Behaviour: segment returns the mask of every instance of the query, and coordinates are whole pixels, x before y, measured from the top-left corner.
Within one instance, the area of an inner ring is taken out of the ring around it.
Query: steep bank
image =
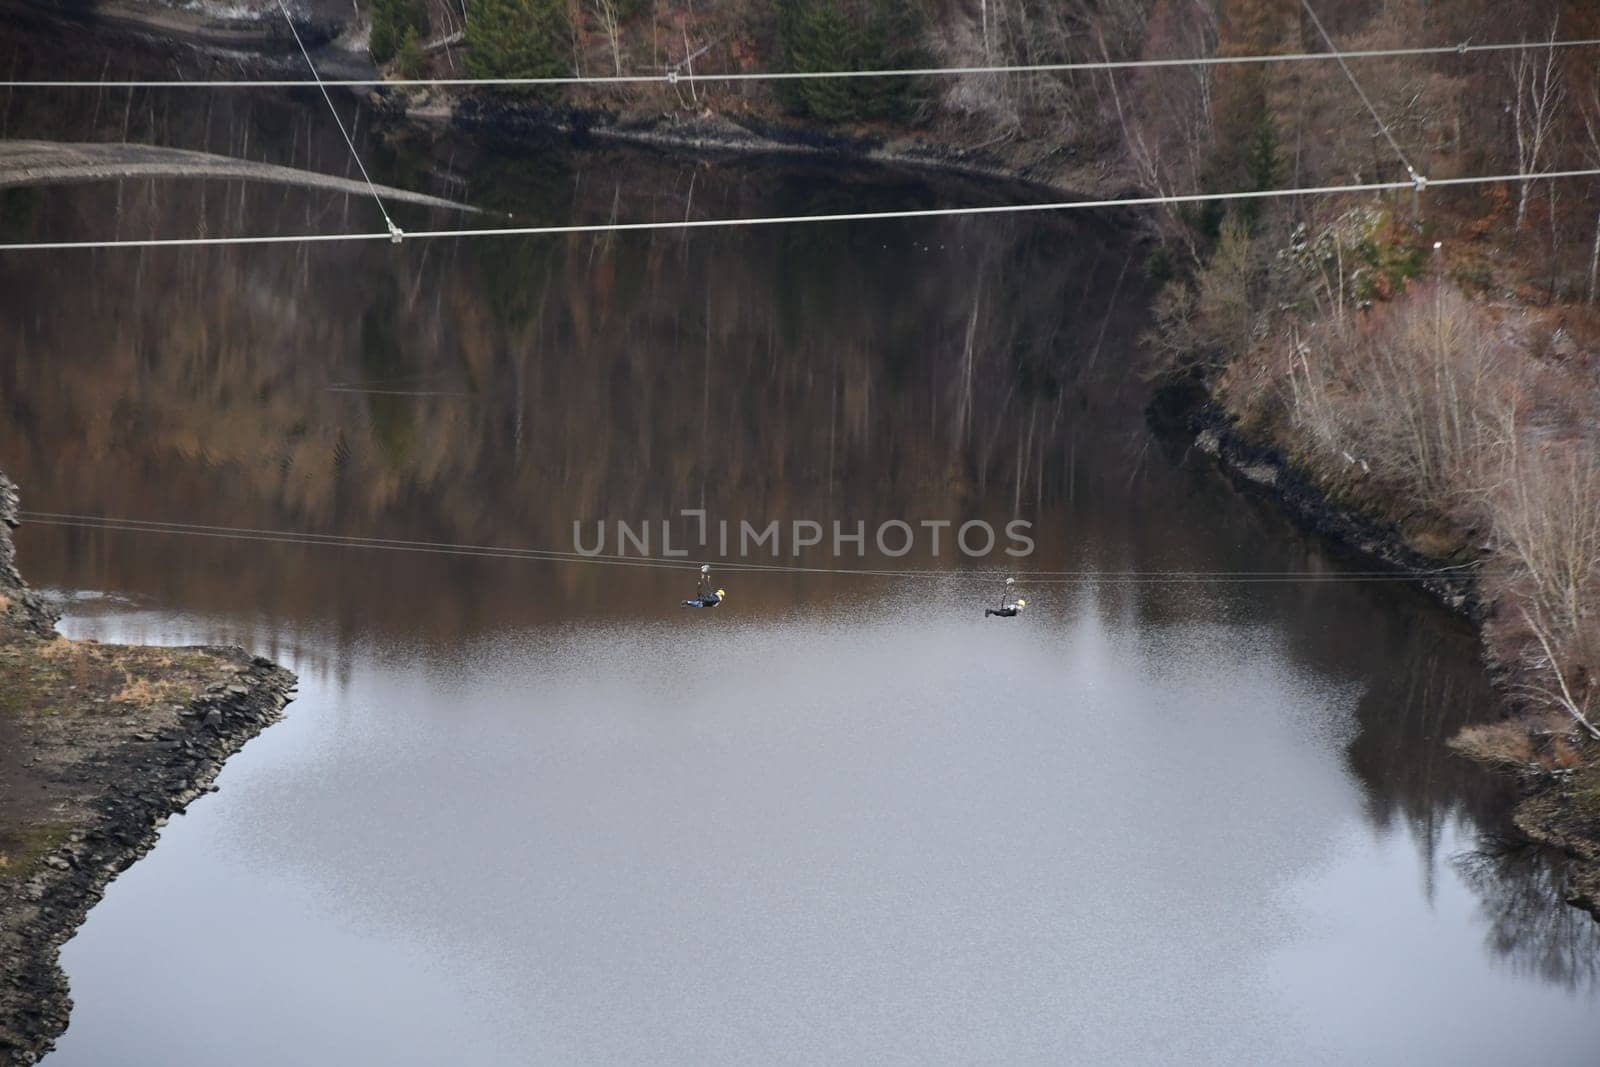
[[[0,597],[7,605],[0,626],[0,961],[0,1063],[33,1064],[68,1026],[71,1002],[58,954],[113,879],[154,845],[167,819],[213,788],[224,760],[283,713],[295,681],[288,671],[234,647],[144,648],[69,641],[50,635],[51,614],[17,574],[11,531],[17,524],[17,490],[0,475]]]
[[[1483,642],[1485,665],[1491,681],[1505,702],[1504,721],[1490,728],[1527,741],[1531,753],[1565,731],[1552,730],[1546,703],[1528,697],[1525,666],[1515,661],[1514,652],[1484,629],[1497,604],[1484,598],[1480,581],[1481,559],[1464,564],[1456,554],[1447,558],[1426,553],[1393,520],[1335,497],[1318,474],[1291,460],[1274,442],[1242,426],[1199,377],[1159,387],[1148,413],[1161,432],[1189,441],[1241,487],[1266,496],[1296,525],[1361,557],[1417,577],[1416,584],[1446,607],[1474,621]],[[1588,911],[1600,922],[1600,776],[1594,763],[1552,770],[1533,758],[1515,762],[1486,758],[1517,778],[1522,794],[1511,821],[1529,840],[1556,848],[1570,857],[1565,902]],[[1483,758],[1470,730],[1450,742],[1465,757]]]
[[[1316,481],[1272,446],[1243,432],[1202,386],[1194,382],[1160,388],[1152,401],[1150,413],[1160,429],[1186,435],[1197,449],[1213,458],[1235,481],[1268,494],[1297,525],[1364,558],[1392,567],[1396,572],[1417,575],[1417,584],[1450,610],[1471,618],[1479,618],[1482,609],[1472,568],[1418,551],[1394,526],[1362,511],[1336,503]]]
[[[56,614],[23,580],[17,565],[15,548],[11,533],[19,524],[20,499],[16,486],[0,472],[0,617],[0,625],[19,632],[44,637],[52,636]]]

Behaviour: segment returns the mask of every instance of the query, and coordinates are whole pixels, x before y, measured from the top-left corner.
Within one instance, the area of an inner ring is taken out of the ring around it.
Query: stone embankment
[[[53,634],[54,613],[18,574],[11,532],[18,520],[17,488],[0,476],[0,732],[0,1064],[31,1064],[47,1052],[68,1024],[71,1001],[58,952],[116,876],[153,847],[168,819],[211,790],[225,761],[284,712],[296,680],[289,671],[235,647],[170,648],[128,647],[67,640]]]

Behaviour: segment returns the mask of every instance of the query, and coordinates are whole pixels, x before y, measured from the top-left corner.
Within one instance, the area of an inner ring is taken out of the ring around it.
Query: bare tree
[[[592,5],[606,35],[613,58],[615,75],[619,76],[623,74],[620,51],[621,41],[618,12],[615,0],[592,0]]]
[[[1408,505],[1470,522],[1480,517],[1488,485],[1508,431],[1500,415],[1499,395],[1509,388],[1507,361],[1480,313],[1455,290],[1436,282],[1433,289],[1376,309],[1361,319],[1339,318],[1325,323],[1289,350],[1290,414],[1330,470],[1342,473],[1354,464],[1395,485]]]
[[[1558,23],[1552,25],[1548,46],[1542,51],[1530,48],[1518,50],[1510,66],[1513,95],[1510,111],[1513,119],[1518,171],[1523,174],[1538,173],[1542,165],[1544,150],[1553,130],[1555,114],[1566,94],[1556,62],[1554,43],[1558,27]],[[1521,181],[1515,229],[1522,229],[1533,184],[1530,178]]]
[[[1528,582],[1533,614],[1557,647],[1580,641],[1600,582],[1600,465],[1585,442],[1574,442],[1560,448],[1541,449],[1530,445],[1512,449],[1502,483],[1502,498],[1496,510],[1495,534],[1502,550]]]
[[[1590,167],[1600,167],[1600,82],[1596,82],[1591,88],[1590,96],[1582,108],[1586,134],[1585,155]],[[1591,305],[1597,301],[1597,283],[1600,279],[1600,211],[1597,211],[1594,238],[1591,251],[1587,292],[1587,300]]]
[[[1114,115],[1121,132],[1124,149],[1142,185],[1160,195],[1199,188],[1213,137],[1214,67],[1203,65],[1151,69],[1132,77],[1107,71],[1105,78]],[[1214,12],[1203,4],[1160,3],[1142,28],[1147,52],[1161,58],[1214,55],[1218,46],[1218,25]],[[1177,208],[1170,204],[1165,206],[1168,236],[1178,239],[1198,267],[1201,256],[1191,227],[1184,222]],[[1094,35],[1099,58],[1110,60],[1115,57],[1098,25]]]
[[[1555,682],[1554,686],[1541,685],[1537,684],[1527,687],[1532,695],[1540,696],[1558,705],[1594,740],[1600,740],[1600,731],[1588,717],[1584,706],[1580,704],[1567,681],[1566,676],[1553,645],[1552,637],[1546,630],[1527,610],[1523,608],[1522,615],[1535,637],[1545,657],[1545,663]]]

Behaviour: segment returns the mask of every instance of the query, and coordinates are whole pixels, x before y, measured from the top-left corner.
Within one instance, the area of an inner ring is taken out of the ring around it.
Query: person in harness
[[[720,588],[713,589],[710,574],[710,565],[701,565],[698,591],[696,597],[682,601],[685,607],[702,608],[715,608],[726,596],[726,591]]]
[[[1007,578],[1003,587],[998,607],[985,609],[985,617],[1014,617],[1020,614],[1026,605],[1026,600],[1021,598],[1010,600],[1015,580],[1011,578]]]

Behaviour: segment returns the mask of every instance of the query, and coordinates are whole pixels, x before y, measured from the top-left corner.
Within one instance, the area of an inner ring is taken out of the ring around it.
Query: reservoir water
[[[77,1007],[52,1064],[960,1062],[1592,1063],[1600,1034],[1600,926],[1560,902],[1561,868],[1507,834],[1508,785],[1448,753],[1455,728],[1495,714],[1470,630],[1411,590],[1328,553],[1146,422],[1141,338],[1150,288],[1133,219],[1082,216],[320,247],[71,252],[0,259],[6,356],[0,364],[0,460],[37,516],[18,533],[24,572],[66,600],[65,633],[105,641],[241,644],[298,672],[299,698],[108,892],[62,955]],[[773,159],[683,159],[605,145],[495,144],[451,134],[384,143],[362,137],[379,179],[546,221],[743,216],[973,203],[1021,194],[928,175]],[[1026,558],[818,550],[716,573],[730,599],[714,612],[685,611],[693,570],[496,554],[480,548],[573,551],[573,522],[660,523],[686,508],[737,522],[1029,521],[1038,550]],[[130,182],[5,194],[6,239],[370,228],[371,202],[269,185]],[[151,110],[175,140],[218,150],[256,129],[250,155],[342,168],[319,111],[240,98],[205,115]],[[985,619],[1006,571],[1027,573],[1022,618]],[[175,525],[95,529],[93,515]]]

